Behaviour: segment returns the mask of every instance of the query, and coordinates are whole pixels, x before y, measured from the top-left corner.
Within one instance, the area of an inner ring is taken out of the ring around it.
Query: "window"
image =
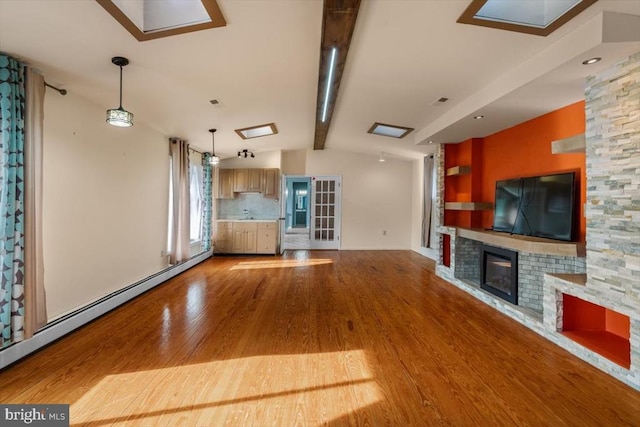
[[[198,164],[191,164],[189,169],[190,175],[190,238],[191,242],[202,241],[204,205],[203,170],[203,166]]]

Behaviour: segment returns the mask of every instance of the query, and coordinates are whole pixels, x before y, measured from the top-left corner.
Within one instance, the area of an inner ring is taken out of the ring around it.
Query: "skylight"
[[[235,132],[243,139],[248,139],[267,136],[279,133],[274,123],[270,123],[241,129],[236,129]]]
[[[473,0],[471,4],[460,17],[457,22],[545,36],[554,31],[591,5],[597,0]]]
[[[106,10],[126,29],[140,41],[163,37],[210,28],[225,26],[226,23],[215,0],[170,0],[166,1],[148,0],[96,0]]]
[[[414,129],[400,126],[378,123],[377,121],[368,131],[368,133],[383,136],[397,138],[402,138],[412,131]]]

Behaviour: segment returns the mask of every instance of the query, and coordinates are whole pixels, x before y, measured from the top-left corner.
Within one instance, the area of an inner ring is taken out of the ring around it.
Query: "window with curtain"
[[[191,242],[201,241],[203,236],[204,212],[204,194],[203,167],[202,165],[192,164],[189,169],[190,173],[190,238]]]

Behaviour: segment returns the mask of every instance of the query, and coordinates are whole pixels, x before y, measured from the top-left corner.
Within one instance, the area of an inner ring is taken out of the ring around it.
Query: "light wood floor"
[[[527,425],[536,426],[640,426],[640,394],[575,357],[452,286],[435,277],[432,262],[410,251],[367,251],[311,252],[290,252],[286,257],[215,257],[103,317],[19,363],[0,373],[0,403],[70,403],[72,425],[191,426],[245,425],[266,426],[367,425],[424,426],[432,425],[471,426]]]

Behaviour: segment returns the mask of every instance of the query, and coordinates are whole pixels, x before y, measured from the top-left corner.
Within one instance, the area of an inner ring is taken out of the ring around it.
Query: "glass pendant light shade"
[[[133,119],[134,115],[120,107],[121,108],[107,110],[106,121],[111,125],[119,127],[129,127],[133,125]]]
[[[211,165],[215,165],[219,164],[220,160],[220,157],[216,156],[217,155],[213,155],[209,158],[209,162]]]
[[[111,125],[118,127],[129,127],[133,125],[133,119],[134,115],[126,110],[122,106],[122,67],[126,66],[129,62],[127,58],[121,57],[112,57],[112,63],[120,68],[120,103],[118,108],[106,110],[106,122]]]

